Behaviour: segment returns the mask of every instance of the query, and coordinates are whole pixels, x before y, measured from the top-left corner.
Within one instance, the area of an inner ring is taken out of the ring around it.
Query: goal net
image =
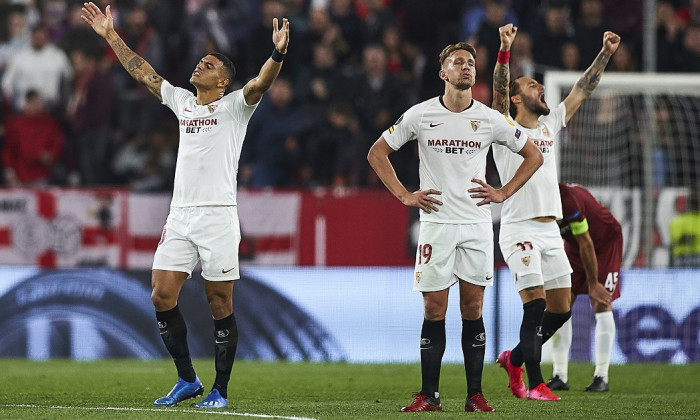
[[[560,181],[580,184],[588,188],[611,209],[623,226],[625,239],[624,266],[668,266],[670,262],[668,222],[678,212],[683,211],[685,199],[691,188],[698,188],[700,167],[700,79],[698,75],[680,74],[613,73],[604,73],[600,83],[590,98],[584,102],[561,135],[558,145],[559,177]],[[546,101],[552,108],[565,98],[581,76],[581,72],[547,72],[544,79]]]

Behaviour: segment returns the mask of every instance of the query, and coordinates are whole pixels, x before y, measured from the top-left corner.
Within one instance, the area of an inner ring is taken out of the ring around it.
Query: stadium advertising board
[[[238,209],[243,237],[240,257],[249,264],[263,266],[412,266],[417,238],[417,212],[404,206],[390,194],[383,191],[363,191],[299,190],[283,191],[241,190],[238,194]],[[159,240],[169,207],[170,196],[166,194],[139,194],[117,189],[12,189],[0,191],[0,264],[17,265],[36,265],[47,268],[106,267],[137,270],[150,269],[154,251]],[[624,241],[623,267],[645,265],[640,256],[642,202],[640,190],[617,188],[595,188],[591,191],[612,211],[623,227]],[[668,267],[670,237],[667,223],[678,211],[680,202],[688,192],[679,188],[661,189],[655,201],[655,231],[659,240],[648,265],[655,267]],[[493,215],[498,220],[499,206],[493,205]]]
[[[421,294],[411,291],[413,274],[411,268],[316,268],[247,266],[242,269],[243,279],[237,283],[234,301],[240,334],[238,354],[241,359],[279,360],[346,361],[353,363],[415,362],[419,360],[418,342],[422,315]],[[44,270],[38,268],[0,267],[0,357],[25,357],[33,359],[66,358],[89,360],[104,358],[152,358],[167,357],[156,328],[150,297],[150,273],[99,269]],[[698,334],[700,330],[700,293],[697,289],[698,270],[668,270],[635,269],[622,271],[622,297],[613,304],[618,332],[611,362],[659,362],[682,363],[700,361]],[[488,345],[486,360],[492,362],[499,351],[513,346],[517,340],[522,307],[507,270],[497,272],[497,286],[487,289],[484,308]],[[211,322],[200,275],[196,273],[186,284],[181,295],[180,306],[188,322],[190,350],[194,357],[212,357]],[[593,315],[585,296],[578,299],[573,312],[574,330],[572,360],[589,361],[593,354]],[[459,363],[462,358],[459,340],[461,324],[456,293],[451,293],[446,325],[448,341],[444,361]]]

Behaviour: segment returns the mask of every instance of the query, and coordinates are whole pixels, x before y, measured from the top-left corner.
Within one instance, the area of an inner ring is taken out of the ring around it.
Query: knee
[[[214,296],[209,296],[208,301],[211,313],[214,319],[221,319],[226,317],[232,314],[232,298],[220,295],[216,295]]]
[[[446,306],[441,304],[440,302],[430,301],[426,301],[424,304],[424,319],[431,321],[438,321],[444,319],[446,314]]]
[[[164,292],[160,289],[152,289],[151,297],[151,301],[156,311],[162,312],[171,309],[176,306],[177,302],[177,297]]]
[[[472,300],[460,302],[460,306],[461,314],[463,319],[471,320],[475,320],[480,318],[482,313],[482,309],[483,305],[481,299],[474,299]]]

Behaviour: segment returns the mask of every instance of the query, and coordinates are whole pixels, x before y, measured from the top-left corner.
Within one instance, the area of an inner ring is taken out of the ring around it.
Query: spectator
[[[566,9],[562,6],[556,5],[548,7],[545,11],[543,28],[539,32],[535,33],[533,42],[537,47],[534,51],[536,63],[547,68],[561,69],[562,65],[561,60],[561,52],[564,44],[573,40],[569,33],[571,26],[568,22]]]
[[[102,45],[92,34],[92,30],[84,24],[80,17],[82,12],[80,4],[73,4],[68,12],[68,18],[65,25],[57,39],[56,43],[69,57],[73,50],[78,49],[93,52],[102,50]]]
[[[117,123],[120,131],[131,134],[138,131],[149,132],[153,130],[158,119],[153,117],[161,114],[162,110],[160,104],[153,100],[149,91],[122,71],[113,73],[117,95]],[[145,9],[138,7],[126,11],[124,22],[124,29],[119,31],[126,44],[133,46],[134,51],[149,62],[154,68],[159,69],[164,67],[163,45],[160,36],[147,20],[147,15]],[[116,56],[111,49],[109,54],[115,65],[119,65]]]
[[[318,43],[313,46],[313,57],[309,64],[305,66],[295,85],[296,96],[308,115],[323,117],[332,98],[348,96],[348,85],[350,81],[343,73],[338,71],[336,57],[334,51],[328,44]]]
[[[244,39],[240,39],[236,49],[237,55],[231,59],[237,63],[237,71],[240,75],[240,80],[247,80],[256,76],[262,64],[269,58],[270,52],[258,47],[260,45],[268,45],[270,38],[270,23],[274,17],[281,16],[286,16],[286,5],[280,0],[263,0],[261,6],[261,15],[257,25],[253,26],[248,37]],[[293,61],[296,53],[293,48],[285,58],[285,62]]]
[[[700,24],[700,0],[687,0],[686,4],[679,7],[675,14],[679,20],[685,24]]]
[[[604,18],[604,5],[602,0],[581,0],[579,8],[578,20],[575,27],[575,33],[574,40],[579,49],[581,62],[587,63],[592,61],[597,56],[600,47],[597,42],[592,41],[601,39],[608,25]]]
[[[62,151],[65,139],[65,135],[55,119],[46,109],[45,104],[38,92],[33,89],[26,93],[22,112],[17,115],[7,118],[5,142],[3,153],[3,160],[6,182],[9,187],[37,187],[49,185],[53,166]]]
[[[135,175],[129,184],[132,189],[136,191],[148,192],[159,191],[168,191],[173,187],[176,159],[176,149],[165,133],[161,130],[157,130],[151,134],[148,143],[148,149],[145,154],[140,169]]]
[[[577,45],[573,42],[567,42],[562,46],[561,53],[561,57],[562,69],[566,71],[576,71],[581,70],[581,62],[580,51]]]
[[[691,191],[687,199],[687,204],[684,212],[672,218],[669,225],[671,240],[671,246],[672,266],[677,267],[700,267],[700,195],[697,186],[695,191]]]
[[[288,79],[280,76],[276,80],[260,104],[249,124],[246,137],[248,141],[243,149],[241,159],[242,163],[239,181],[242,185],[254,187],[286,187],[299,185],[302,151],[297,138],[298,133],[308,125],[309,119],[299,108],[293,105],[293,87]]]
[[[385,4],[384,0],[360,0],[363,10],[361,30],[364,46],[371,44],[381,43],[381,40],[384,28],[397,25],[397,21],[395,16],[389,8]]]
[[[363,46],[363,42],[361,33],[362,21],[358,16],[351,0],[330,0],[330,16],[334,23],[338,25],[342,38],[346,44],[339,45],[335,45],[337,55],[341,64],[346,65],[354,64],[360,61],[359,56]]]
[[[523,76],[533,78],[535,78],[535,65],[534,60],[532,38],[528,33],[519,31],[518,35],[515,40],[511,51],[512,53],[510,65],[512,75],[516,77]]]
[[[495,22],[495,33],[498,34],[498,27],[504,24],[503,22],[513,23],[517,27],[519,23],[518,17],[510,7],[510,0],[479,0],[477,1],[471,1],[466,3],[474,3],[470,6],[467,6],[462,18],[459,35],[460,39],[464,40],[468,40],[476,36],[481,44],[485,42],[477,34],[482,31],[484,36],[485,32],[481,30],[485,22],[492,21],[486,25],[492,26]],[[500,43],[497,36],[495,47],[497,49]]]
[[[321,43],[330,47],[336,50],[343,50],[345,42],[342,38],[342,33],[338,25],[332,21],[326,9],[320,8],[315,8],[310,11],[309,23],[307,29],[299,35],[300,39],[300,47],[298,52],[295,56],[296,60],[293,64],[295,73],[306,67],[313,57],[313,49],[316,44]]]
[[[636,72],[640,71],[639,63],[634,53],[633,54],[634,48],[628,43],[623,43],[618,47],[618,51],[611,58],[609,66],[609,71],[628,72]]]
[[[673,50],[678,37],[678,33],[682,31],[683,22],[676,16],[674,6],[670,1],[664,0],[658,2],[656,18],[657,60],[657,71],[666,72],[672,71],[675,68],[673,60]]]
[[[487,54],[483,58],[490,64],[493,60],[487,56],[492,52],[497,51],[500,45],[500,41],[498,28],[508,23],[512,23],[516,26],[518,25],[517,18],[514,17],[512,12],[508,8],[507,2],[492,0],[482,0],[483,5],[484,17],[481,21],[477,31],[474,35],[475,39],[469,41],[473,44],[479,43],[481,50],[485,49]],[[478,57],[477,63],[482,59]],[[486,103],[491,103],[489,99]],[[479,48],[476,52],[479,53]]]
[[[358,172],[358,184],[363,186],[370,184],[377,186],[381,185],[378,179],[369,176],[369,166],[363,159],[371,145],[372,133],[381,132],[397,120],[407,103],[406,96],[406,88],[397,77],[387,71],[387,57],[382,45],[372,44],[365,47],[363,54],[363,70],[355,79],[352,95],[353,106],[361,128],[363,141],[358,144],[357,159],[361,166]],[[391,157],[397,159],[408,158],[406,152],[395,154]],[[397,169],[416,165],[402,165],[396,164]],[[408,147],[404,149],[411,151],[413,149]],[[410,177],[411,182],[415,178]]]
[[[3,41],[0,45],[0,74],[4,71],[11,59],[21,51],[27,48],[30,42],[30,34],[24,14],[18,11],[13,11],[7,17],[7,34],[3,37]]]
[[[110,174],[106,168],[110,168],[111,145],[110,128],[113,100],[115,93],[111,78],[98,65],[98,57],[93,52],[76,49],[70,54],[75,77],[66,110],[66,118],[70,131],[69,151],[66,164],[68,172],[77,170],[80,184],[92,186],[106,184],[112,181]]]
[[[700,72],[700,23],[695,23],[687,26],[680,36],[679,43],[681,44],[676,48],[675,61],[676,66],[675,71],[686,72]]]
[[[148,140],[145,134],[137,133],[127,139],[126,143],[121,145],[116,152],[112,161],[111,168],[115,176],[116,182],[123,185],[129,185],[140,177],[146,164],[146,160],[148,157]]]
[[[342,102],[335,102],[328,107],[324,119],[307,130],[299,137],[304,146],[305,165],[304,178],[304,185],[312,187],[347,187],[351,177],[351,173],[355,165],[354,152],[358,138],[357,124],[353,117],[349,104]]]
[[[35,90],[44,100],[49,110],[54,111],[60,107],[62,101],[61,94],[61,89],[64,82],[72,77],[72,71],[68,58],[64,52],[50,42],[47,27],[39,25],[32,30],[30,46],[18,52],[9,64],[2,80],[2,88],[5,96],[13,105],[15,110],[24,109],[24,100],[30,90]]]

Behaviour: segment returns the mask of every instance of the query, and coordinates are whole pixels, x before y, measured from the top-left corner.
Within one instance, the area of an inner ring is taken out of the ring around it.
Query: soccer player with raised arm
[[[152,274],[152,298],[161,337],[175,364],[178,376],[177,383],[167,395],[155,400],[155,406],[173,406],[186,399],[201,396],[204,389],[192,365],[187,342],[187,327],[178,307],[178,297],[184,282],[189,278],[197,262],[201,261],[206,294],[214,324],[213,339],[216,375],[211,391],[196,407],[201,408],[222,408],[228,405],[227,389],[236,351],[238,336],[232,301],[234,280],[239,279],[238,246],[241,238],[236,203],[236,178],[241,150],[248,122],[262,97],[279,74],[289,41],[289,22],[284,18],[280,28],[277,18],[273,19],[272,40],[274,47],[271,57],[263,65],[258,76],[252,79],[241,89],[233,91],[234,66],[227,57],[219,53],[208,54],[198,62],[189,80],[196,90],[196,95],[185,89],[172,86],[157,73],[152,66],[128,47],[114,29],[110,6],[103,12],[93,3],[84,3],[82,19],[107,41],[128,73],[177,115],[180,131],[179,146],[171,207],[154,258]]]
[[[411,107],[373,144],[368,155],[369,163],[390,192],[405,205],[420,208],[420,229],[415,263],[414,290],[423,292],[424,318],[420,339],[422,390],[415,394],[411,404],[402,408],[404,412],[442,410],[438,389],[441,363],[446,343],[445,320],[450,286],[459,283],[460,309],[462,320],[462,346],[467,384],[465,411],[494,411],[483,396],[481,384],[486,338],[482,314],[484,288],[493,284],[493,230],[489,203],[503,201],[514,194],[542,164],[542,156],[535,145],[506,117],[473,99],[471,89],[476,78],[475,49],[469,43],[462,42],[445,47],[439,56],[440,66],[439,76],[444,82],[444,94]],[[511,180],[498,190],[484,182],[488,149],[492,143],[501,144],[508,152],[522,156],[522,161]],[[410,141],[418,141],[420,190],[410,193],[399,180],[388,156]]]
[[[494,72],[492,107],[505,115],[510,113],[516,124],[538,147],[544,156],[544,163],[520,190],[504,203],[502,210],[499,244],[523,303],[523,314],[518,343],[513,349],[499,353],[498,362],[508,373],[510,390],[516,397],[548,401],[561,400],[545,385],[541,371],[541,347],[571,316],[571,269],[556,220],[562,218],[562,207],[559,192],[554,143],[558,134],[596,87],[611,56],[619,47],[620,37],[612,32],[605,32],[601,51],[564,100],[551,111],[544,99],[544,87],[533,78],[519,77],[509,83],[509,61],[510,48],[518,30],[510,23],[499,29],[501,44]],[[506,182],[513,177],[521,159],[499,145],[493,145],[493,155],[501,179]],[[596,287],[590,295],[595,303],[610,304],[610,294]],[[526,367],[529,383],[527,389],[522,378],[522,364]]]
[[[620,297],[620,270],[622,262],[623,239],[621,226],[608,209],[599,202],[590,192],[580,185],[559,183],[563,214],[563,218],[559,222],[560,230],[565,242],[565,250],[573,270],[571,294],[572,306],[577,295],[599,296],[599,299],[590,298],[595,315],[595,368],[593,382],[584,389],[589,392],[605,392],[609,390],[608,375],[611,354],[614,343],[616,330],[612,309],[612,301]],[[572,325],[570,319],[557,332],[552,339],[553,377],[546,384],[551,390],[568,390],[568,359],[572,338]]]

